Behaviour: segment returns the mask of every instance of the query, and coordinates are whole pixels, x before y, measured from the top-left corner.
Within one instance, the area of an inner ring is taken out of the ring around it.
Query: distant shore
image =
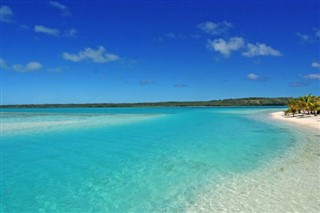
[[[249,97],[247,98],[240,98],[216,100],[200,101],[172,101],[150,102],[123,103],[80,103],[58,104],[28,104],[6,105],[0,105],[0,108],[65,108],[88,107],[186,107],[190,106],[195,107],[200,107],[223,106],[286,106],[290,97],[277,97],[273,98],[259,97]]]
[[[292,115],[285,115],[284,112],[275,112],[270,114],[273,119],[282,120],[280,121],[288,122],[306,127],[310,127],[314,129],[320,130],[320,116],[308,115],[300,115],[298,114],[293,117]]]

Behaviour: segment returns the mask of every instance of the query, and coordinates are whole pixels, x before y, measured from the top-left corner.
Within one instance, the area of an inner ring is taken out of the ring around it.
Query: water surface
[[[219,182],[221,176],[250,172],[262,166],[267,162],[289,149],[296,143],[294,133],[287,128],[282,128],[269,122],[262,121],[261,116],[266,116],[268,112],[278,110],[274,108],[201,108],[82,108],[20,109],[2,109],[1,126],[2,171],[1,184],[2,212],[36,212],[40,211],[69,212],[180,212],[193,203],[196,195],[214,182]]]

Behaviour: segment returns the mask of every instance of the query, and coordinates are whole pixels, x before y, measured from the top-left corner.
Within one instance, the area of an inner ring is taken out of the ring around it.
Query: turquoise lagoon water
[[[219,177],[253,171],[290,148],[295,144],[295,134],[289,129],[264,120],[269,112],[280,110],[275,108],[68,108],[50,109],[2,109],[1,122],[1,212],[149,212],[182,212],[195,201],[195,196],[220,181]]]

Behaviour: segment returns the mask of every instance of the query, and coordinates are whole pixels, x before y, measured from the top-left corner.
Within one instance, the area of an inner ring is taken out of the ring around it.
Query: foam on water
[[[243,111],[260,112],[256,115],[267,116],[258,108],[144,108],[122,109],[87,109],[53,109],[46,112],[42,110],[24,110],[17,112],[11,110],[2,125],[6,125],[6,132],[10,132],[10,126],[19,125],[14,134],[3,134],[1,138],[2,152],[2,175],[1,182],[2,212],[35,212],[40,211],[63,212],[156,212],[212,211],[216,209],[226,210],[222,204],[229,199],[236,207],[235,211],[249,209],[244,201],[252,200],[249,193],[240,200],[235,196],[242,193],[246,183],[255,183],[248,188],[254,188],[264,174],[272,177],[271,169],[263,170],[273,164],[274,160],[285,156],[297,147],[304,139],[285,126],[281,127],[260,119],[252,119]],[[25,131],[22,127],[39,123],[46,131],[41,130],[37,127],[29,128]],[[300,205],[297,199],[289,202],[290,209]],[[279,187],[271,183],[276,179],[270,179],[266,185],[272,188]],[[263,197],[268,197],[270,193],[264,195],[260,184],[259,194]],[[17,118],[19,113],[29,114],[22,119]],[[311,204],[309,210],[314,210]],[[298,205],[291,205],[297,201]]]

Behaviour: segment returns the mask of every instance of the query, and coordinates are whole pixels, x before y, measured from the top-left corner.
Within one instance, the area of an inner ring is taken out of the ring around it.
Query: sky
[[[202,1],[157,1],[88,1],[62,0],[56,1],[0,0],[1,43],[0,47],[1,85],[1,104],[87,103],[113,103],[175,101],[193,101],[248,97],[295,97],[308,94],[320,95],[320,2],[315,0],[297,1],[282,0]]]

